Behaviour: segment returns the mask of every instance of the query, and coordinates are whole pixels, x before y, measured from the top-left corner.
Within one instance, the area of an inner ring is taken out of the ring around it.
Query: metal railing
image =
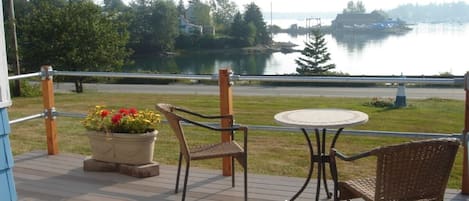
[[[47,92],[43,92],[44,112],[21,118],[10,121],[10,125],[44,117],[47,133],[48,153],[53,155],[58,153],[58,149],[56,137],[57,133],[54,122],[57,116],[80,118],[84,117],[84,114],[63,112],[57,111],[54,106],[54,99],[52,78],[54,75],[71,76],[136,78],[153,79],[168,79],[177,80],[181,79],[188,80],[215,80],[219,79],[220,91],[220,95],[222,92],[221,88],[225,91],[223,96],[231,96],[231,89],[227,90],[235,81],[258,81],[281,82],[313,82],[336,83],[395,83],[399,84],[398,90],[401,90],[404,85],[409,83],[428,84],[460,84],[466,82],[469,78],[469,73],[463,78],[459,77],[451,78],[441,78],[397,77],[369,77],[365,76],[359,77],[352,76],[342,77],[291,76],[249,76],[228,74],[230,73],[222,69],[220,75],[197,75],[163,74],[129,73],[102,72],[85,72],[55,71],[49,66],[43,66],[40,72],[9,77],[8,80],[12,80],[23,79],[32,77],[41,76],[42,88]],[[463,193],[469,193],[469,161],[467,152],[468,140],[466,134],[469,129],[469,125],[465,125],[464,131],[460,134],[428,133],[385,131],[355,130],[344,130],[343,134],[355,135],[409,137],[410,138],[421,138],[456,137],[465,142],[462,183],[462,189]],[[250,129],[273,131],[298,131],[298,128],[284,127],[280,126],[248,125]],[[467,102],[469,98],[469,87],[465,85],[464,89],[466,92],[466,117],[469,111]],[[220,102],[227,105],[221,106],[220,110],[225,110],[225,107],[232,107],[233,104],[221,99]],[[332,128],[329,132],[335,132]],[[223,170],[225,175],[225,163]]]
[[[391,76],[387,77],[371,77],[367,76],[359,77],[338,77],[308,76],[285,76],[267,75],[259,76],[237,75],[232,74],[230,77],[231,81],[259,81],[282,82],[314,82],[337,83],[402,83],[406,84],[410,83],[429,84],[445,84],[449,85],[456,84],[460,84],[464,82],[464,77],[446,78],[436,78],[396,77]],[[102,72],[87,72],[57,71],[55,70],[50,73],[56,76],[72,76],[95,77],[130,78],[159,79],[184,80],[218,80],[218,74],[208,75],[195,75],[173,74],[159,74],[137,73]],[[408,137],[414,138],[419,137],[427,137],[425,138],[449,136],[461,138],[461,134],[424,133],[388,131],[351,130],[344,130],[343,133],[353,135],[383,136]],[[294,131],[294,128],[278,126],[249,125],[250,129],[273,131]],[[21,118],[10,121],[10,125],[39,118],[45,118],[47,111],[43,113]],[[45,76],[44,72],[37,72],[35,73],[25,74],[17,76],[12,76],[8,78],[10,80],[23,79],[32,77]],[[56,112],[56,116],[83,118],[86,114],[61,112]],[[335,132],[333,129],[331,132]]]
[[[386,83],[407,84],[411,83],[420,84],[440,84],[445,85],[462,84],[465,79],[461,76],[457,76],[453,78],[420,77],[390,76],[375,77],[365,76],[295,76],[273,75],[262,75],[258,76],[246,75],[240,75],[232,74],[230,77],[231,81],[258,81],[281,82],[302,82],[309,83],[313,82],[334,83]],[[137,73],[100,72],[84,72],[62,71],[54,71],[52,75],[67,76],[101,77],[118,78],[134,78],[157,79],[186,80],[207,80],[218,81],[218,74],[206,75],[175,74],[159,74]]]

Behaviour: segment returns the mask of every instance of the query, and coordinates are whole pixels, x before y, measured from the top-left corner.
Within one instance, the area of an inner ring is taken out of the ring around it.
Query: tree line
[[[391,10],[388,12],[391,16],[400,18],[406,21],[413,22],[434,22],[438,23],[445,22],[454,22],[465,23],[469,22],[469,5],[462,1],[457,2],[445,3],[436,4],[438,3],[433,3],[425,5],[413,4],[409,4],[401,5],[396,8]]]
[[[39,66],[46,64],[53,65],[56,70],[93,71],[116,71],[125,64],[131,62],[131,55],[156,54],[181,49],[202,48],[221,48],[251,46],[271,43],[271,39],[259,7],[254,2],[244,6],[244,12],[239,11],[236,4],[228,0],[210,0],[206,3],[199,0],[192,0],[187,6],[180,0],[177,4],[172,0],[134,0],[128,6],[120,0],[104,0],[102,5],[97,5],[91,0],[14,0],[14,2],[21,69],[24,72],[38,71]],[[180,21],[187,18],[191,23],[203,26],[212,26],[216,30],[215,34],[187,33],[180,31]],[[10,38],[12,38],[10,26],[13,22],[9,15],[5,15],[5,28],[6,32],[9,63],[14,63],[12,59],[14,51]],[[9,6],[4,6],[4,13],[8,13]],[[3,5],[9,5],[9,0],[3,0]]]

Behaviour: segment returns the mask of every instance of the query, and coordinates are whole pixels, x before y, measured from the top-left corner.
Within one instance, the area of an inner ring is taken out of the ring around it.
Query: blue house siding
[[[12,170],[14,161],[13,158],[10,145],[9,138],[10,129],[8,115],[6,108],[0,108],[0,193],[0,197],[2,201],[16,201],[17,199],[16,191],[14,181]]]

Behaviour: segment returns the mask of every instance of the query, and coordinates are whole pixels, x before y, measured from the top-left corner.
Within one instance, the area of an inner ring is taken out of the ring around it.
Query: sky
[[[237,4],[242,12],[245,5],[253,2],[260,7],[262,12],[270,12],[272,4],[272,12],[340,12],[346,7],[348,0],[230,0]],[[378,9],[388,10],[397,7],[398,5],[411,3],[412,4],[416,4],[425,5],[431,3],[436,3],[455,2],[464,1],[469,4],[469,0],[361,0],[364,4],[367,11],[368,12]],[[122,0],[126,3],[133,1],[131,0]],[[187,3],[188,0],[183,1]],[[180,0],[174,0],[177,2]],[[207,0],[201,0],[204,1],[209,1]]]

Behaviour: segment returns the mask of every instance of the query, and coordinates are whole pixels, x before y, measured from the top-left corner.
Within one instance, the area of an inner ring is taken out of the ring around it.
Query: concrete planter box
[[[117,133],[107,134],[100,132],[89,132],[88,137],[90,142],[92,154],[92,159],[106,162],[127,164],[136,165],[148,164],[152,162],[153,158],[154,145],[158,131],[141,134],[127,134]]]

